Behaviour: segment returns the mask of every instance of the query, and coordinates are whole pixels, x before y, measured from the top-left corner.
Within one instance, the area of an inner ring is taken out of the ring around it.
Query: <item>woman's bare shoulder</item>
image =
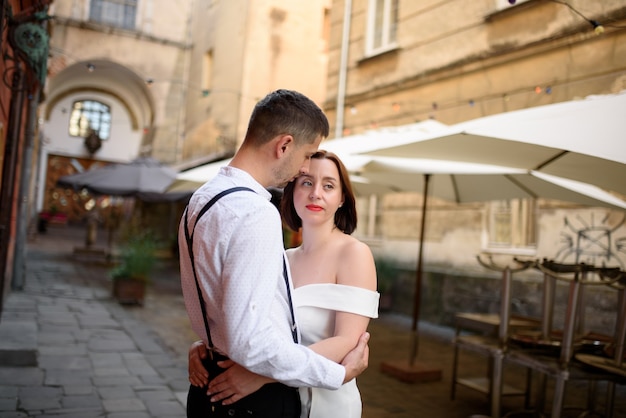
[[[342,245],[340,257],[341,262],[338,267],[337,273],[337,283],[367,288],[373,290],[376,288],[376,277],[374,259],[371,250],[368,245],[351,236]]]

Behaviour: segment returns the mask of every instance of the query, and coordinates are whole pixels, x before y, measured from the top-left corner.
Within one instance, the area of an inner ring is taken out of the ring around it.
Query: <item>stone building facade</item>
[[[187,103],[183,156],[186,161],[211,153],[232,154],[243,140],[249,117],[256,102],[269,92],[279,88],[294,89],[306,94],[321,106],[324,100],[325,91],[330,23],[330,0],[298,2],[287,0],[232,0],[227,2],[221,1],[195,1],[191,20],[191,40],[193,44],[190,58]]]
[[[594,2],[571,0],[565,2],[534,0],[423,1],[397,0],[335,0],[332,9],[328,80],[325,107],[336,137],[367,133],[374,136],[378,130],[434,119],[448,125],[498,113],[583,98],[590,95],[618,93],[626,88],[626,8],[625,0]],[[497,310],[500,273],[486,270],[476,262],[476,255],[491,256],[502,265],[511,264],[513,257],[537,259],[548,258],[563,262],[584,262],[625,267],[626,257],[622,244],[626,236],[624,211],[574,206],[565,202],[538,199],[457,205],[443,200],[431,199],[427,211],[425,238],[423,250],[425,277],[421,296],[425,317],[449,325],[456,310]],[[399,267],[395,308],[411,314],[420,228],[422,195],[415,193],[394,193],[361,201],[359,235],[369,242],[378,258],[391,258]],[[537,313],[536,292],[542,276],[534,270],[520,275],[526,286],[517,292],[516,309],[521,313]],[[594,231],[603,237],[585,247],[579,238]],[[615,309],[615,301],[608,295],[608,305]],[[598,321],[606,321],[606,315],[598,314]]]

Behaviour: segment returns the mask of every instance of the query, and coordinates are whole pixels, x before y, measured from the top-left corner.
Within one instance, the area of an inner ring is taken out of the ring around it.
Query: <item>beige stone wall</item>
[[[506,111],[569,100],[587,95],[616,92],[625,88],[626,68],[625,32],[626,2],[622,0],[601,2],[569,1],[572,6],[589,18],[608,23],[603,34],[597,35],[590,24],[564,5],[551,2],[530,1],[496,13],[496,0],[434,2],[399,0],[398,49],[379,56],[367,57],[364,52],[368,0],[354,0],[353,4],[346,89],[344,133],[355,134],[377,127],[401,125],[430,118],[449,124]],[[334,1],[333,10],[327,101],[325,107],[331,119],[335,122],[344,2]],[[538,95],[535,91],[536,87],[542,88]],[[551,93],[545,94],[549,86]]]
[[[330,7],[330,0],[295,2],[287,0],[235,0],[226,2],[196,2],[192,20],[193,49],[190,65],[189,85],[210,89],[210,93],[204,96],[196,92],[190,93],[187,103],[188,107],[184,153],[186,159],[215,152],[234,151],[244,138],[249,117],[256,102],[272,90],[283,88],[298,90],[322,105],[326,93],[327,47],[325,24],[325,10]],[[210,70],[206,70],[208,53],[212,56]]]

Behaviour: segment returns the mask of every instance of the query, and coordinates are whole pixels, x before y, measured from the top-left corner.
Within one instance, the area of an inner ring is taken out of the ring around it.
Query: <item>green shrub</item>
[[[122,248],[120,260],[120,264],[112,270],[111,275],[113,279],[120,278],[133,278],[147,281],[151,272],[154,267],[156,259],[155,253],[156,247],[156,241],[150,232],[144,232],[130,236],[126,243]]]
[[[397,273],[396,262],[390,258],[384,257],[377,257],[375,260],[377,279],[378,291],[381,293],[389,292],[391,291],[396,280]]]

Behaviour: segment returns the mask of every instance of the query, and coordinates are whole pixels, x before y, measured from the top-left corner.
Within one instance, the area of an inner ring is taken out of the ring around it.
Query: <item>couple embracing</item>
[[[325,417],[360,418],[362,402],[354,378],[366,369],[369,355],[367,327],[370,319],[377,317],[378,299],[374,261],[369,247],[351,236],[357,222],[354,194],[344,165],[334,154],[318,150],[320,143],[330,133],[327,118],[315,103],[300,93],[288,90],[276,90],[255,105],[244,141],[229,165],[221,169],[217,176],[198,189],[191,198],[180,225],[180,260],[182,289],[192,328],[202,338],[190,348],[190,388],[187,407],[187,417]],[[283,250],[282,221],[294,231],[302,229],[302,244],[296,248]],[[279,214],[270,200],[269,187],[285,187]]]

